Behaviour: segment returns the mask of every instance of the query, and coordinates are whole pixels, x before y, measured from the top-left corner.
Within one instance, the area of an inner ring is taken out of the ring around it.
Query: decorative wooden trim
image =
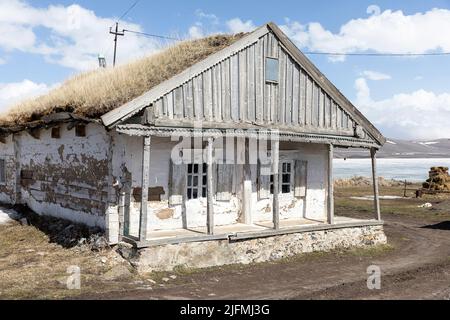
[[[252,129],[247,131],[243,129],[201,129],[185,128],[163,127],[151,127],[140,125],[133,125],[119,125],[114,129],[118,132],[132,136],[147,136],[149,135],[161,137],[171,137],[175,136],[184,137],[191,137],[195,135],[202,135],[206,137],[210,136],[216,138],[224,137],[226,133],[234,137],[245,137],[257,139],[263,134],[267,134],[270,130],[266,129]],[[279,136],[280,141],[303,142],[307,143],[328,144],[332,143],[336,147],[374,148],[379,149],[379,145],[370,140],[363,140],[352,137],[348,137],[320,134],[316,134],[289,132],[280,132]]]

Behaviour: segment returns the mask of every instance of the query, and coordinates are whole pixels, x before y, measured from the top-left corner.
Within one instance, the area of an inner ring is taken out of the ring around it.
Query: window
[[[291,186],[292,168],[292,164],[289,162],[287,162],[282,164],[281,181],[281,190],[283,194],[292,192],[291,191]]]
[[[188,164],[187,177],[187,197],[189,200],[193,199],[197,199],[201,197],[207,197],[207,191],[206,189],[207,185],[207,164]]]
[[[266,58],[266,68],[265,77],[267,82],[279,83],[279,60],[274,58],[268,58],[270,57]]]
[[[287,194],[291,193],[292,189],[292,163],[290,162],[281,162],[279,177],[280,190],[282,194]],[[273,175],[271,175],[270,180],[270,191],[272,195],[274,191],[273,186]]]
[[[6,184],[6,163],[4,159],[0,159],[0,184]]]
[[[60,137],[60,128],[58,127],[54,127],[53,129],[52,127],[51,133],[51,137],[55,139],[59,139]]]
[[[75,133],[77,137],[85,137],[86,135],[86,126],[84,125],[76,125],[75,129]]]

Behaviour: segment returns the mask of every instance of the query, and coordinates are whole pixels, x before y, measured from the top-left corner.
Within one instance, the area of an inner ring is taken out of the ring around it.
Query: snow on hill
[[[377,157],[382,158],[450,158],[450,139],[442,139],[426,141],[427,140],[420,140],[410,141],[395,139],[388,139],[383,148],[378,152]],[[336,158],[364,158],[369,157],[369,151],[362,149],[336,149]]]

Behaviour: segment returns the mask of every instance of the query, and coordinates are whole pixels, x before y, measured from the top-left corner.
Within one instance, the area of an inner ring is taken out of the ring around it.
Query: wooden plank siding
[[[157,120],[156,126],[187,126],[192,121],[203,121],[206,127],[214,127],[215,123],[221,126],[228,124],[230,128],[235,128],[237,124],[256,125],[257,127],[278,128],[285,131],[318,133],[349,136],[353,136],[356,122],[308,72],[294,60],[271,31],[262,37],[255,43],[233,54],[169,92],[153,103]],[[278,59],[279,65],[278,82],[266,81],[266,61],[267,57]],[[362,139],[372,139],[365,130]]]

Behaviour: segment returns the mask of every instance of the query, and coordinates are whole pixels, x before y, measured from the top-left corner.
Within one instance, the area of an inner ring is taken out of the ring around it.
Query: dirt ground
[[[30,226],[22,226],[16,223],[0,227],[0,299],[38,298],[113,299],[450,299],[450,197],[429,196],[422,199],[406,198],[382,201],[382,213],[389,245],[372,248],[306,254],[281,261],[247,266],[230,266],[199,270],[180,270],[176,272],[144,275],[138,275],[112,250],[96,252],[81,248],[64,249],[57,244],[50,243],[47,235]],[[351,217],[372,217],[373,201],[354,200],[349,197],[371,195],[370,187],[343,187],[336,189],[336,214]],[[81,290],[70,290],[66,288],[67,266],[78,265],[81,269]],[[367,290],[367,268],[373,265],[380,266],[382,273],[380,290]],[[382,195],[403,195],[402,187],[385,187],[381,189]],[[426,202],[433,204],[432,208],[418,208]]]

